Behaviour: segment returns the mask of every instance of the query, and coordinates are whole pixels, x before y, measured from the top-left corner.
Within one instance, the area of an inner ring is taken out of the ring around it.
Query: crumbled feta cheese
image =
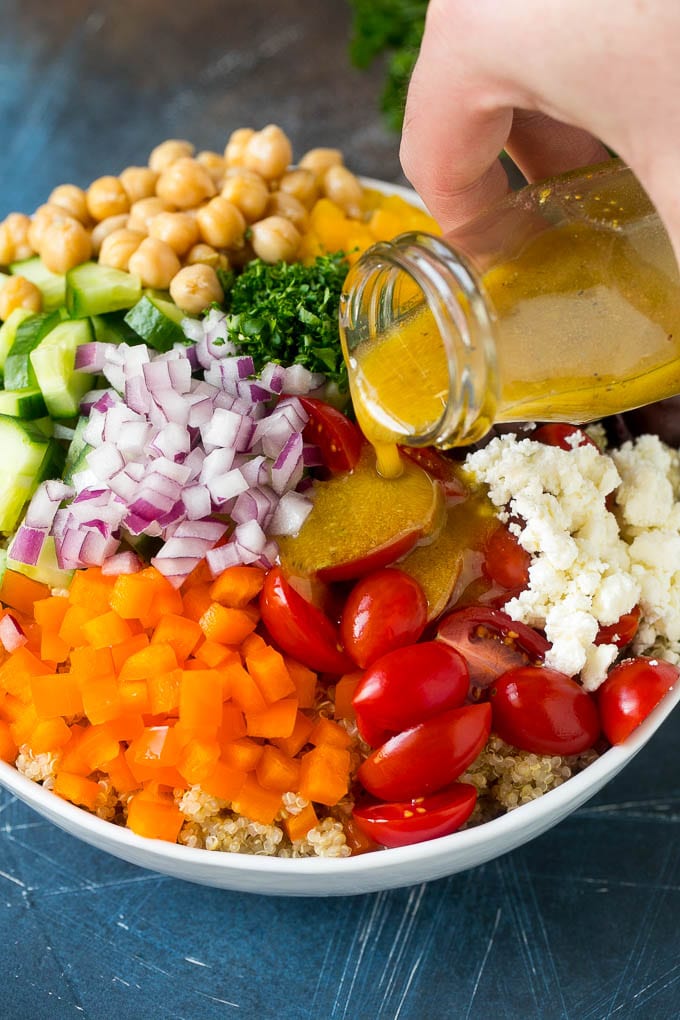
[[[512,618],[544,630],[552,646],[546,657],[546,664],[571,676],[579,674],[586,689],[597,689],[618,653],[616,645],[594,645],[600,625],[611,625],[636,605],[640,598],[640,583],[632,571],[628,546],[621,536],[616,518],[607,508],[606,497],[618,487],[621,478],[612,459],[589,444],[567,451],[508,434],[491,441],[485,448],[468,456],[465,463],[475,480],[488,485],[491,501],[503,512],[521,520],[518,542],[532,555],[528,588],[506,604],[505,609]]]

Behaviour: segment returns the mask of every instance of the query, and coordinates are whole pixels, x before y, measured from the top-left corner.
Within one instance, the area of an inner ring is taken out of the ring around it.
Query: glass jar
[[[671,243],[650,201],[629,169],[616,160],[521,189],[446,239],[414,232],[368,249],[350,270],[341,300],[340,329],[357,419],[376,448],[393,448],[394,444],[452,446],[477,441],[495,423],[533,420],[581,423],[680,393],[680,282]]]

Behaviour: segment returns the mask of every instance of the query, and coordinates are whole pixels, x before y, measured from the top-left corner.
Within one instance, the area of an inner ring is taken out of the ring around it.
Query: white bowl
[[[540,798],[494,820],[454,834],[402,848],[384,850],[344,859],[314,858],[286,859],[201,850],[140,837],[127,829],[108,823],[69,803],[20,774],[9,765],[0,761],[0,784],[60,828],[103,851],[137,865],[178,878],[210,886],[260,894],[299,896],[349,895],[405,886],[448,876],[483,863],[516,848],[549,829],[587,801],[634,758],[680,701],[679,683],[623,744],[613,747],[582,772]]]
[[[485,824],[430,841],[401,848],[378,851],[347,859],[307,858],[295,860],[200,850],[138,836],[129,830],[106,822],[66,801],[18,773],[12,766],[0,761],[0,784],[58,827],[89,844],[126,861],[177,878],[215,887],[261,894],[297,896],[350,895],[406,886],[444,877],[473,867],[513,850],[552,827],[594,795],[642,749],[680,700],[679,683],[624,743],[605,752],[597,761],[561,786],[530,803]],[[411,190],[371,179],[362,179],[364,184],[420,204]]]

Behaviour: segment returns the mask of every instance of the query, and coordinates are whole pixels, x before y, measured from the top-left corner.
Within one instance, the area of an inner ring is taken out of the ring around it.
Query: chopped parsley
[[[338,334],[338,312],[340,295],[347,272],[347,264],[342,253],[317,257],[313,264],[291,263],[268,264],[258,259],[249,263],[240,275],[223,274],[221,280],[226,293],[223,306],[227,314],[228,338],[244,353],[253,357],[257,372],[268,362],[273,361],[287,366],[297,363],[314,372],[320,372],[343,393],[348,389],[347,375]]]

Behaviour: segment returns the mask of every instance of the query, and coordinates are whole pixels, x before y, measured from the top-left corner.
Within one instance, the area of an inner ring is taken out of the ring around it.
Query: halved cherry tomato
[[[352,580],[369,574],[397,561],[413,548],[422,536],[422,530],[411,529],[379,546],[362,556],[328,567],[320,568],[317,572],[317,577],[325,583],[331,583]]]
[[[491,709],[488,703],[453,708],[391,738],[363,762],[358,771],[357,778],[367,791],[377,798],[389,801],[403,801],[433,793],[450,784],[460,776],[482,750],[489,736],[491,723]]]
[[[322,401],[309,397],[298,397],[301,403],[309,415],[309,419],[303,433],[305,440],[316,445],[319,449],[325,465],[332,472],[351,471],[357,465],[364,440],[359,428],[340,411]]]
[[[595,699],[574,680],[562,673],[546,667],[525,666],[511,670],[500,677],[489,691],[493,714],[493,729],[502,739],[516,747],[538,754],[559,755],[577,754],[593,746],[600,735],[600,722]]]
[[[568,451],[573,450],[576,446],[591,445],[597,449],[597,444],[584,432],[577,426],[572,424],[551,422],[540,426],[528,434],[529,439]]]
[[[378,658],[395,648],[416,642],[424,630],[427,620],[427,601],[419,583],[409,575],[396,568],[385,568],[368,575],[357,583],[348,596],[340,621],[340,635],[345,648],[359,666],[366,667]]]
[[[446,710],[463,705],[468,691],[469,675],[465,661],[455,649],[441,642],[432,641],[406,646],[390,652],[376,660],[363,674],[354,692],[353,705],[360,734],[373,748],[381,745],[393,735],[422,722]]]
[[[504,524],[500,524],[487,538],[484,548],[484,573],[493,581],[507,589],[518,592],[527,587],[529,580],[529,568],[531,561],[531,555],[521,547],[517,538]]]
[[[286,580],[280,568],[273,568],[267,573],[260,599],[260,607],[263,622],[269,633],[282,650],[315,671],[342,674],[350,672],[355,668],[352,660],[342,652],[337,628],[323,612],[303,599]]]
[[[443,618],[437,630],[437,639],[454,647],[466,660],[470,675],[470,695],[476,699],[485,696],[485,689],[502,674],[515,667],[541,662],[550,646],[545,637],[528,626],[512,620],[507,614],[500,610],[478,605],[454,610]]]
[[[459,828],[470,816],[476,803],[477,791],[471,784],[456,783],[446,789],[432,796],[399,803],[372,803],[355,807],[353,815],[355,821],[362,831],[380,845],[391,848],[412,844],[452,833]]]
[[[623,648],[630,644],[637,632],[641,614],[640,606],[635,606],[631,612],[622,615],[616,623],[606,626],[600,626],[595,642],[596,645],[609,644],[614,644],[619,648]]]
[[[636,727],[645,719],[677,681],[680,676],[680,670],[673,664],[659,660],[640,657],[622,661],[611,670],[607,678],[597,691],[597,699],[603,730],[610,743],[617,744],[625,740]]]
[[[431,477],[441,483],[444,491],[445,499],[448,505],[460,502],[466,499],[469,494],[466,487],[457,473],[455,462],[450,458],[431,447],[410,447],[404,446],[400,448],[401,453],[425,470]]]

